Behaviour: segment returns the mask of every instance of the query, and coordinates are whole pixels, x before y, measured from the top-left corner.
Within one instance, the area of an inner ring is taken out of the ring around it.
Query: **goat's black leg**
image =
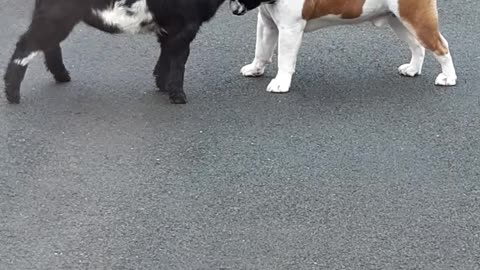
[[[157,87],[158,87],[159,91],[163,92],[167,92],[166,85],[167,87],[167,82],[170,74],[170,70],[171,60],[168,54],[162,45],[162,49],[161,54],[157,63],[154,70],[154,74]]]
[[[20,101],[20,95],[19,91],[20,85],[25,75],[27,69],[28,61],[35,56],[36,52],[30,52],[31,57],[28,58],[29,55],[28,50],[25,49],[23,45],[22,38],[17,45],[17,47],[8,64],[6,72],[4,76],[5,89],[5,93],[7,100],[11,103],[18,104]]]
[[[185,65],[188,59],[190,52],[190,44],[194,39],[201,25],[193,23],[184,27],[180,31],[173,35],[169,31],[169,35],[166,39],[162,40],[162,56],[164,53],[170,62],[167,80],[167,89],[172,103],[177,104],[186,104],[186,96],[184,92],[184,85]],[[160,61],[159,67],[162,67],[162,61]]]
[[[17,43],[16,48],[11,58],[4,76],[6,99],[12,103],[20,103],[20,87],[25,75],[29,63],[40,51],[49,52],[53,49],[52,54],[47,57],[47,61],[52,63],[52,68],[59,74],[63,71],[58,62],[61,61],[61,53],[54,48],[59,48],[58,44],[66,38],[76,24],[81,19],[74,15],[65,20],[65,14],[61,13],[62,7],[58,9],[44,9],[42,13],[38,13],[34,11],[33,19],[29,29],[26,33],[22,35]],[[59,77],[59,79],[66,79],[65,76],[63,78]]]
[[[186,96],[183,89],[184,83],[185,65],[187,61],[190,52],[189,43],[182,48],[176,48],[172,52],[172,58],[170,68],[170,74],[167,86],[168,91],[171,102],[175,104],[186,104]]]
[[[60,45],[59,44],[49,49],[44,51],[45,59],[45,64],[47,68],[53,75],[55,80],[60,83],[69,82],[71,79],[68,71],[65,67],[64,63],[63,62],[62,53]]]

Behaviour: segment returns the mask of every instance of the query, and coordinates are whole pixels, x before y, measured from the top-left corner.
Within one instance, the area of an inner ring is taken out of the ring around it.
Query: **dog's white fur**
[[[389,23],[400,39],[408,44],[412,53],[412,57],[410,63],[399,66],[399,73],[405,76],[415,76],[421,74],[425,56],[425,49],[419,42],[414,34],[409,29],[409,24],[400,19],[398,0],[365,0],[361,16],[355,19],[343,19],[339,16],[331,15],[308,21],[301,16],[305,0],[278,0],[273,4],[261,4],[259,8],[257,27],[257,36],[255,57],[252,63],[243,67],[240,72],[245,76],[263,76],[267,64],[271,63],[274,50],[278,42],[278,74],[270,83],[267,88],[267,92],[284,93],[289,91],[293,74],[296,67],[297,56],[304,32],[308,32],[330,26],[345,24],[354,24],[369,21],[378,26]],[[449,53],[442,56],[435,55],[442,67],[442,72],[437,78],[435,84],[445,86],[455,85],[457,77],[451,55]],[[445,39],[441,37],[444,43],[449,47]]]

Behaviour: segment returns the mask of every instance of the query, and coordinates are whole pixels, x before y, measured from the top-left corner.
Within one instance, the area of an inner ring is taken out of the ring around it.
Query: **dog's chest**
[[[105,24],[116,27],[118,29],[122,32],[134,34],[157,32],[161,32],[155,23],[153,15],[149,9],[146,0],[138,0],[134,1],[130,0],[116,0],[109,6],[104,9],[98,10],[94,10],[94,12]]]

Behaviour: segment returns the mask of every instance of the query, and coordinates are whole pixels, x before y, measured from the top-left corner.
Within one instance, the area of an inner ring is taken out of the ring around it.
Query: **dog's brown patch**
[[[448,53],[448,47],[443,43],[438,27],[438,16],[436,4],[436,0],[399,0],[399,9],[401,20],[408,23],[408,25],[422,44],[422,45],[431,50],[438,55],[444,55]]]
[[[306,0],[303,7],[302,16],[305,20],[309,20],[329,15],[340,15],[341,18],[346,19],[354,19],[360,17],[363,11],[363,6],[366,0]],[[299,1],[297,0],[290,0],[293,1]]]

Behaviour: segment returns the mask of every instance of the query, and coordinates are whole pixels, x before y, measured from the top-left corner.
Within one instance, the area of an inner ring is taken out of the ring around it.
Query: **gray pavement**
[[[0,269],[263,269],[480,269],[480,88],[478,83],[480,64],[478,1],[439,1],[443,33],[450,42],[459,76],[459,85],[454,88],[439,88],[432,85],[441,67],[429,55],[422,77],[411,79],[397,76],[397,66],[409,60],[409,51],[388,28],[375,28],[368,23],[360,26],[331,28],[305,36],[291,93],[284,95],[269,94],[264,90],[275,73],[275,64],[269,69],[265,78],[247,79],[240,76],[239,68],[253,59],[254,48],[255,12],[243,17],[232,17],[224,5],[214,20],[205,26],[193,45],[185,86],[189,101],[186,106],[170,105],[166,95],[156,92],[151,73],[159,52],[155,39],[148,36],[109,36],[81,25],[64,44],[65,60],[74,80],[68,85],[55,85],[38,58],[31,66],[23,85],[22,104],[13,106],[0,99]],[[27,27],[32,1],[0,0],[0,60],[3,70],[19,34]]]

